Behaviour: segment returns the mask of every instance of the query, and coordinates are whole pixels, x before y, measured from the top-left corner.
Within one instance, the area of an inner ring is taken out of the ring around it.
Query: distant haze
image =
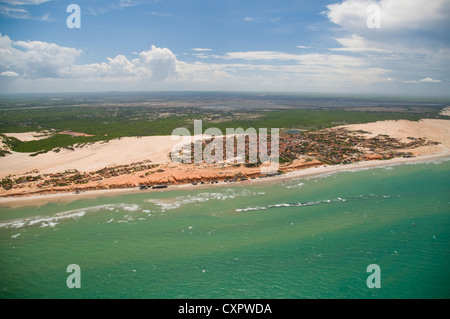
[[[216,1],[186,0],[182,1],[98,0],[79,0],[75,3],[81,8],[79,28],[69,28],[66,21],[70,14],[66,10],[69,2],[49,0],[23,1],[3,0],[0,5],[0,93],[14,93],[128,91],[250,91],[377,94],[413,96],[450,96],[450,86],[450,0],[343,0],[308,1],[304,0]],[[379,23],[372,23],[376,17]]]

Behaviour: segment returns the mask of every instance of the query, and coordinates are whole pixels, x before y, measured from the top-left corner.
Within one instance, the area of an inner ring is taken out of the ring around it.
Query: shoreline
[[[345,125],[319,131],[315,134],[305,135],[302,141],[299,136],[287,136],[280,144],[285,164],[280,164],[277,175],[265,175],[259,167],[203,163],[180,164],[171,162],[168,156],[175,142],[170,136],[163,136],[126,138],[95,144],[71,151],[67,150],[31,158],[26,154],[14,154],[0,158],[1,165],[6,182],[1,181],[4,190],[0,190],[0,207],[38,206],[51,202],[70,202],[75,200],[131,194],[249,185],[265,183],[275,183],[286,180],[306,178],[339,172],[373,168],[400,164],[421,162],[450,157],[450,120],[424,119],[416,122],[404,120]],[[27,169],[27,173],[19,173],[20,177],[10,180],[13,171]]]
[[[190,184],[185,184],[171,185],[164,189],[160,189],[140,190],[139,187],[134,187],[115,189],[87,190],[77,194],[65,192],[52,194],[20,196],[14,197],[6,197],[0,198],[0,207],[16,208],[20,207],[35,206],[39,207],[46,204],[54,202],[71,202],[82,199],[87,199],[123,195],[162,192],[167,192],[181,190],[208,189],[217,187],[255,185],[259,184],[274,183],[282,181],[299,179],[363,169],[368,169],[379,168],[394,165],[431,162],[433,160],[446,159],[450,160],[450,151],[421,155],[410,158],[395,158],[387,160],[381,160],[363,161],[350,164],[326,165],[307,168],[291,171],[281,175],[267,177],[232,183],[221,182],[213,184],[194,185]]]

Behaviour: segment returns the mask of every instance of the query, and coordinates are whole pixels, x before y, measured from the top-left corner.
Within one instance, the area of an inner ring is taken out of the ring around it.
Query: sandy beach
[[[343,165],[324,165],[318,161],[307,162],[299,160],[280,167],[284,174],[259,179],[259,168],[244,168],[237,166],[228,166],[208,164],[184,164],[172,163],[168,155],[173,147],[178,141],[173,141],[170,136],[159,136],[136,138],[124,138],[106,143],[97,143],[70,151],[66,150],[56,153],[50,152],[33,158],[23,153],[14,153],[6,157],[0,158],[0,178],[13,174],[22,174],[36,169],[41,173],[54,173],[75,168],[82,172],[97,170],[110,165],[121,165],[144,160],[160,165],[149,171],[150,177],[137,173],[120,175],[104,181],[89,182],[75,195],[73,188],[57,190],[52,189],[37,195],[27,188],[20,196],[8,196],[8,192],[2,189],[0,206],[18,206],[41,205],[48,202],[61,201],[72,201],[77,199],[145,192],[155,192],[186,189],[191,189],[275,182],[290,179],[305,178],[349,170],[354,170],[406,163],[421,162],[450,157],[450,120],[431,120],[427,119],[417,122],[405,121],[389,121],[343,126],[349,130],[362,130],[369,136],[384,134],[403,140],[410,138],[423,138],[438,142],[440,144],[421,146],[412,150],[414,157],[408,158],[395,158],[388,160],[378,160],[364,161]],[[149,180],[156,182],[171,181],[170,185],[164,189],[139,190],[139,184]],[[250,178],[230,184],[225,181],[240,172],[245,172]],[[200,179],[207,181],[216,180],[213,184],[209,183],[192,185],[192,181]],[[111,187],[115,185],[122,185],[119,187]]]
[[[141,138],[133,137],[128,137],[112,140],[108,142],[99,142],[79,148],[73,150],[63,149],[58,153],[50,152],[34,157],[30,157],[28,153],[22,153],[14,152],[10,155],[0,159],[0,178],[4,177],[11,174],[23,174],[35,169],[43,173],[56,173],[71,169],[76,169],[80,171],[94,171],[109,166],[127,164],[145,159],[149,160],[153,163],[158,164],[169,163],[170,161],[168,154],[177,141],[172,141],[170,136],[150,136]]]
[[[231,184],[224,182],[213,184],[194,185],[188,184],[172,185],[165,189],[157,189],[141,190],[137,187],[132,188],[114,189],[90,190],[84,191],[78,194],[64,192],[44,195],[33,195],[17,197],[4,197],[0,198],[0,206],[12,207],[31,206],[40,206],[50,202],[69,202],[82,199],[123,195],[129,194],[146,192],[148,193],[198,189],[232,186],[240,186],[273,183],[290,180],[315,177],[347,171],[385,167],[395,165],[410,163],[417,163],[428,162],[436,160],[450,160],[450,152],[443,152],[441,153],[429,154],[411,158],[399,158],[383,161],[366,161],[345,165],[325,165],[287,172],[286,174],[258,179],[243,181]]]
[[[371,133],[365,134],[368,137],[373,137],[380,134],[386,134],[393,138],[397,138],[404,142],[408,140],[408,137],[423,138],[440,142],[440,145],[426,146],[411,150],[415,156],[427,154],[445,152],[450,150],[450,120],[429,119],[425,119],[418,122],[414,122],[405,120],[391,121],[382,121],[364,124],[345,125],[340,127],[355,131],[360,130],[366,131]]]

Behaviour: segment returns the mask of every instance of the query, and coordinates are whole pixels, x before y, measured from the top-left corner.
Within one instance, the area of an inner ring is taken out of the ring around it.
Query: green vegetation
[[[57,134],[45,139],[26,142],[20,142],[12,149],[17,152],[27,152],[27,153],[44,151],[44,152],[52,150],[56,147],[68,147],[73,145],[77,143],[85,143],[93,141],[91,137],[72,137],[68,135]]]
[[[0,150],[0,157],[5,157],[7,155],[11,154],[11,152],[4,150]]]
[[[13,137],[8,137],[3,134],[0,134],[0,143],[2,143],[7,149],[11,149],[19,144],[20,142],[19,140]]]
[[[63,95],[57,98],[34,96],[1,97],[0,102],[0,133],[42,132],[48,130],[59,132],[66,130],[89,134],[94,136],[72,136],[65,134],[54,134],[48,138],[34,141],[24,142],[1,135],[3,142],[8,148],[1,151],[0,156],[5,156],[8,149],[19,152],[28,152],[34,155],[53,150],[57,153],[60,149],[100,141],[105,141],[127,136],[170,135],[175,128],[185,127],[193,133],[193,120],[203,119],[203,130],[212,127],[217,127],[225,134],[227,128],[269,128],[315,130],[345,124],[364,123],[383,120],[396,120],[400,119],[417,120],[424,118],[448,118],[438,114],[444,104],[411,102],[397,100],[392,102],[396,106],[389,110],[386,100],[381,100],[377,110],[377,100],[354,100],[350,103],[341,107],[331,106],[324,107],[311,105],[331,105],[334,100],[330,98],[301,97],[285,95],[261,97],[249,94],[205,93],[199,97],[197,93],[170,93],[155,93],[151,96],[144,93],[126,94],[112,93],[101,96],[85,94],[78,97],[74,95]],[[370,103],[370,108],[364,109],[364,103]],[[347,105],[353,104],[358,106],[354,108]]]
[[[312,109],[302,109],[298,110],[287,110],[267,112],[263,117],[252,120],[238,120],[231,122],[214,123],[213,125],[203,123],[203,128],[216,127],[220,129],[225,133],[226,128],[231,127],[236,128],[241,127],[245,129],[252,127],[257,128],[293,128],[310,130],[314,130],[332,127],[338,125],[365,123],[387,120],[396,120],[403,119],[415,121],[425,118],[434,118],[438,117],[438,112],[432,110],[427,112],[418,113],[404,112],[372,112],[334,110]]]

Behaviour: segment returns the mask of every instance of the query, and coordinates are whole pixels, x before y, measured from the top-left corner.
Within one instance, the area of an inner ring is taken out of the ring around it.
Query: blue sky
[[[450,0],[220,0],[0,0],[0,93],[34,92],[191,90],[270,91],[450,96]],[[66,26],[67,13],[66,8],[73,3],[81,7],[81,29],[71,29]],[[380,28],[370,28],[366,20],[374,18],[373,11],[368,11],[369,5],[376,5],[379,15]]]

